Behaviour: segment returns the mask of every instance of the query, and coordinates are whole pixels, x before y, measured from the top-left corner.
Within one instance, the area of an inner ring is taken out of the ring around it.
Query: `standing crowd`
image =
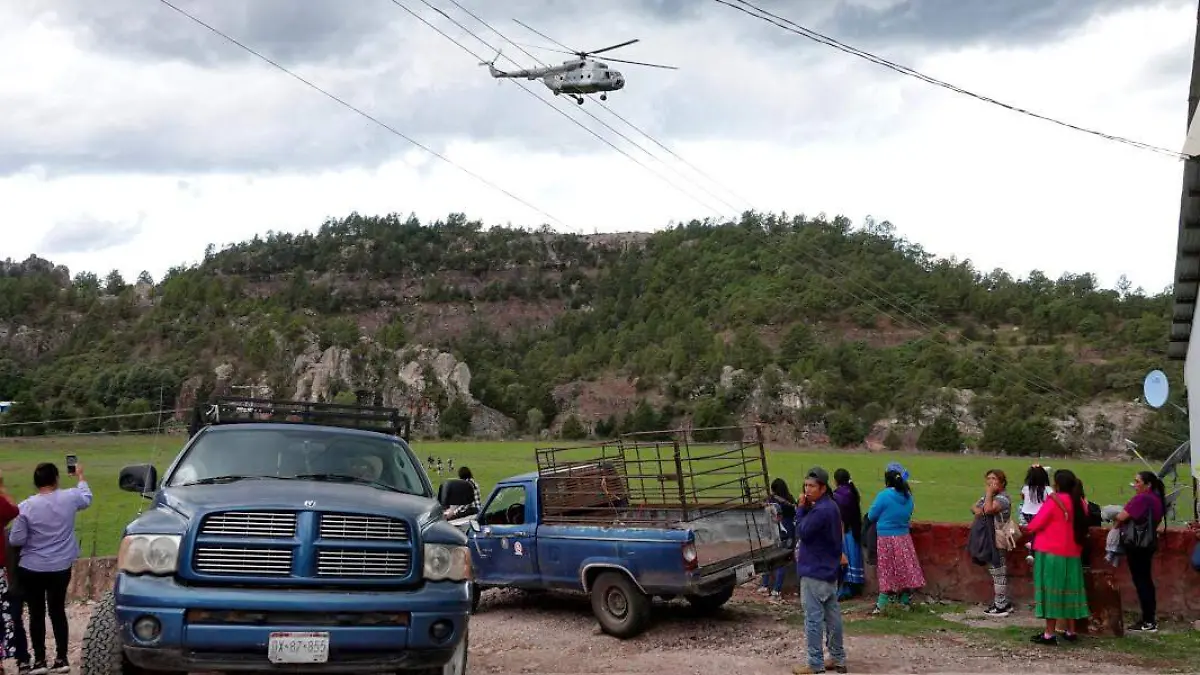
[[[861,595],[865,583],[864,562],[875,565],[879,593],[870,613],[878,615],[891,605],[909,611],[914,593],[926,585],[910,532],[915,505],[907,469],[893,461],[884,471],[882,488],[863,515],[860,494],[846,468],[834,471],[832,487],[828,471],[814,466],[805,476],[801,498],[793,498],[785,481],[772,480],[769,503],[778,521],[782,543],[794,547],[799,597],[804,608],[807,660],[792,671],[797,674],[847,671],[840,601]],[[1094,559],[1088,529],[1102,525],[1101,508],[1087,499],[1083,482],[1071,470],[1059,469],[1051,475],[1048,468],[1034,463],[1027,473],[1019,506],[1014,505],[1004,470],[986,471],[983,494],[972,506],[973,521],[967,549],[973,562],[987,569],[993,585],[993,601],[984,613],[989,616],[1008,616],[1016,609],[1009,598],[1007,556],[1024,541],[1034,578],[1034,615],[1044,621],[1044,629],[1031,637],[1034,644],[1051,645],[1078,640],[1078,623],[1090,617],[1085,574]],[[1142,615],[1132,631],[1148,633],[1158,632],[1155,583],[1151,572],[1160,529],[1165,527],[1167,504],[1163,483],[1155,473],[1143,470],[1133,478],[1134,497],[1115,515],[1115,524],[1107,538],[1105,560],[1114,565],[1126,558]],[[784,573],[781,569],[763,577],[759,592],[780,600]],[[1200,573],[1200,543],[1193,555],[1193,565]],[[1200,523],[1191,526],[1200,541]]]
[[[69,629],[66,611],[67,594],[73,566],[81,551],[75,532],[76,513],[91,506],[92,494],[79,464],[75,466],[76,487],[63,489],[59,485],[60,474],[57,465],[42,462],[33,471],[34,494],[18,504],[11,496],[0,472],[0,675],[4,675],[4,659],[16,659],[18,675],[71,672],[68,660]],[[46,621],[48,615],[56,648],[53,660],[48,661],[46,647]],[[26,628],[26,607],[28,611],[28,632]]]

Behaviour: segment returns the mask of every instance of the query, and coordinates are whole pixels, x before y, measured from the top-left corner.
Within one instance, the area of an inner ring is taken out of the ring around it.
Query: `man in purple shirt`
[[[92,493],[84,478],[82,466],[76,466],[77,487],[59,490],[59,470],[53,463],[41,463],[34,470],[34,484],[39,492],[20,503],[20,515],[14,520],[9,537],[12,545],[22,548],[18,571],[29,611],[30,624],[28,634],[34,657],[32,673],[70,673],[67,658],[69,631],[65,608],[67,590],[70,582],[72,567],[81,552],[75,533],[76,513],[89,507],[92,501]],[[45,622],[48,612],[56,643],[56,660],[47,668]]]

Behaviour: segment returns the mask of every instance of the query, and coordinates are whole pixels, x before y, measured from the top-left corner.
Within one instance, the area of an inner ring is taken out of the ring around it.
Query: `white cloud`
[[[681,65],[674,75],[622,66],[631,85],[608,101],[611,107],[761,209],[888,219],[906,236],[936,253],[972,259],[983,270],[1096,272],[1107,285],[1123,273],[1152,291],[1170,283],[1178,213],[1181,163],[1047,124],[936,88],[829,49],[773,52],[727,28],[754,20],[731,11],[653,31],[629,58]],[[146,268],[158,278],[169,266],[197,260],[207,243],[230,243],[272,230],[298,231],[347,213],[413,212],[427,220],[458,210],[491,223],[541,225],[541,217],[266,66],[243,60],[203,67],[180,61],[137,62],[126,56],[87,51],[62,26],[18,27],[0,8],[0,154],[25,166],[45,165],[0,179],[0,209],[5,255],[50,254],[40,243],[57,223],[88,220],[143,224],[135,239],[103,251],[53,254],[74,271],[118,269],[129,278]],[[661,228],[671,220],[715,215],[509,85],[492,83],[464,53],[411,19],[386,34],[403,54],[386,60],[380,47],[360,47],[354,63],[297,66],[297,70],[583,232]],[[909,65],[942,79],[1068,121],[1171,148],[1180,147],[1185,129],[1186,70],[1175,81],[1156,65],[1190,43],[1195,9],[1175,2],[1098,18],[1063,41],[998,49],[973,46],[915,50]],[[570,113],[678,185],[685,181],[573,109]],[[692,177],[691,171],[591,102],[588,110]],[[633,30],[618,24],[570,40],[607,45]],[[379,63],[364,67],[363,54],[378,55]],[[169,11],[155,22],[185,21]],[[746,204],[721,193],[737,209]]]

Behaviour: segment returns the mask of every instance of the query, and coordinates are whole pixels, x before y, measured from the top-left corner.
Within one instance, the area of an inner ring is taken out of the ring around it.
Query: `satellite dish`
[[[1166,375],[1160,370],[1154,370],[1146,375],[1143,388],[1144,392],[1144,397],[1148,405],[1154,408],[1160,408],[1167,402],[1169,391],[1169,385]]]

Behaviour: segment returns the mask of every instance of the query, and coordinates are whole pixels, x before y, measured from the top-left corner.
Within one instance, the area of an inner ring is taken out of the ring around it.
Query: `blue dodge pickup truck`
[[[85,633],[81,669],[83,675],[150,675],[156,673],[212,671],[279,671],[321,673],[401,672],[428,675],[463,675],[466,671],[471,604],[470,563],[466,536],[444,520],[429,480],[406,441],[408,424],[395,409],[223,397],[211,406],[199,406],[189,440],[159,482],[153,465],[130,466],[121,471],[120,488],[152,498],[151,506],[127,526],[120,546],[115,587],[97,606]]]
[[[604,632],[623,639],[643,633],[651,620],[651,599],[683,597],[700,613],[716,611],[732,597],[735,586],[784,563],[792,552],[781,544],[777,524],[766,506],[768,478],[760,431],[735,428],[625,436],[616,441],[581,447],[538,449],[538,470],[499,481],[479,514],[454,521],[469,537],[474,579],[473,598],[476,607],[484,589],[504,587],[532,590],[581,591],[590,595],[592,610]]]

